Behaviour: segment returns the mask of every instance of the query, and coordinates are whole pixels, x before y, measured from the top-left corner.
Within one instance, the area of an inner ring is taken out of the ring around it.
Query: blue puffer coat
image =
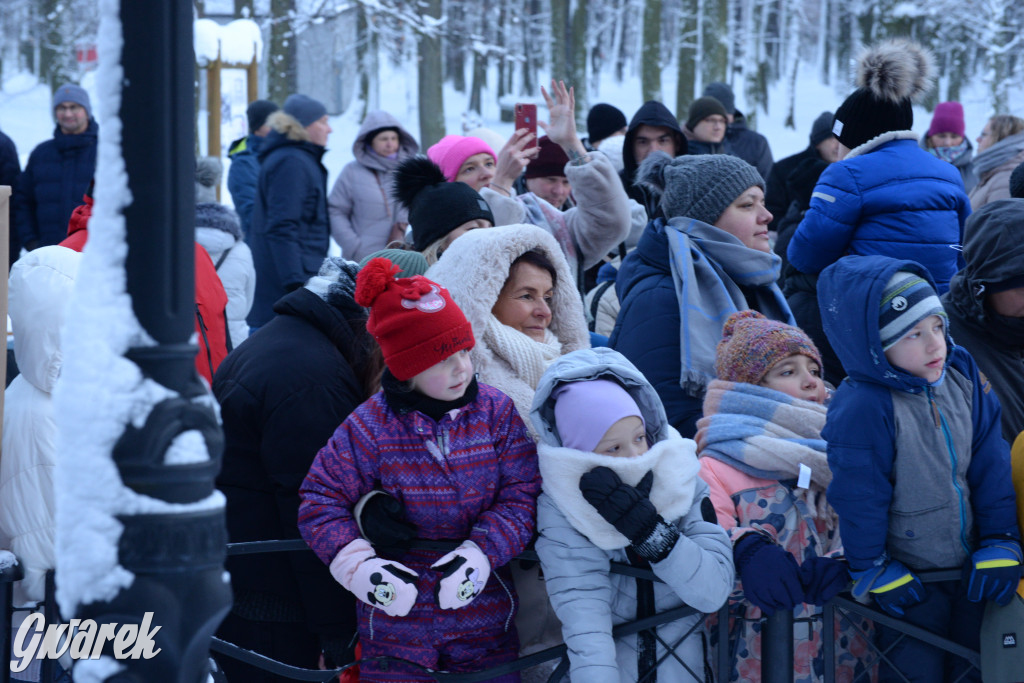
[[[66,135],[57,126],[53,138],[38,145],[32,152],[25,168],[19,177],[12,197],[14,224],[22,245],[43,246],[59,244],[67,235],[68,222],[74,208],[82,203],[82,198],[95,174],[98,136],[98,124],[90,118],[89,127],[80,134]]]
[[[232,143],[228,155],[231,162],[228,174],[227,183],[235,210],[239,217],[243,235],[247,235],[250,230],[260,167],[258,155],[266,138],[251,134]]]
[[[280,111],[271,118],[274,129],[268,135],[259,154],[261,166],[251,228],[247,238],[252,254],[257,277],[255,295],[247,320],[251,327],[260,327],[274,316],[273,306],[280,297],[302,285],[317,272],[327,254],[330,236],[326,188],[327,172],[321,161],[325,148],[309,140],[308,134],[298,121]]]
[[[816,274],[845,255],[881,255],[915,260],[926,267],[936,282],[940,294],[948,290],[950,278],[964,265],[959,250],[962,241],[964,224],[971,210],[959,170],[919,148],[912,131],[895,131],[878,137],[851,151],[844,160],[830,165],[822,174],[812,196],[810,207],[788,246],[789,261],[802,273]]]
[[[819,300],[825,331],[849,375],[833,395],[822,436],[828,443],[828,461],[834,477],[826,493],[840,520],[840,531],[851,570],[869,569],[885,553],[914,570],[959,566],[977,547],[978,538],[1006,534],[1018,537],[1014,491],[1010,474],[1009,447],[1001,436],[999,402],[965,349],[954,346],[947,333],[947,357],[944,376],[932,384],[889,363],[882,349],[878,321],[882,294],[891,276],[898,270],[912,271],[930,280],[924,268],[911,261],[872,256],[844,258],[822,272],[818,284]]]

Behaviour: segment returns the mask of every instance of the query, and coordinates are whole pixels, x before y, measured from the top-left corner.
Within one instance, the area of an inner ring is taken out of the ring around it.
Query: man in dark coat
[[[644,103],[633,116],[628,127],[623,145],[623,171],[619,174],[628,196],[644,206],[650,218],[654,218],[658,210],[658,203],[644,188],[633,185],[637,166],[653,151],[663,151],[674,157],[686,154],[688,149],[687,141],[676,119],[664,104],[653,100]]]
[[[213,391],[220,404],[225,440],[223,463],[216,485],[225,495],[229,541],[236,542],[297,538],[298,489],[315,457],[349,413],[373,393],[376,367],[372,359],[373,340],[365,330],[366,313],[353,299],[357,266],[338,258],[327,258],[318,272],[303,287],[283,297],[274,307],[277,315],[229,355],[214,377]],[[229,557],[227,567],[232,577],[234,606],[217,634],[225,639],[291,665],[315,669],[321,650],[332,665],[342,665],[353,659],[349,646],[356,629],[354,597],[333,580],[328,567],[307,550]],[[283,680],[224,657],[219,657],[228,679],[255,683]]]
[[[52,107],[57,123],[53,138],[38,145],[32,152],[25,168],[18,178],[13,195],[14,226],[23,247],[29,250],[42,246],[55,245],[64,239],[71,213],[79,204],[95,173],[98,136],[98,124],[92,119],[90,99],[87,92],[75,84],[66,84],[58,88],[52,99]]]
[[[767,178],[771,170],[773,159],[768,141],[764,136],[748,128],[743,114],[735,108],[735,97],[732,89],[727,83],[715,82],[710,84],[704,89],[703,96],[713,97],[719,100],[726,110],[728,122],[726,141],[730,149],[730,153],[743,159],[756,168],[763,178]]]
[[[966,221],[963,254],[966,264],[951,280],[949,291],[941,297],[949,319],[950,332],[956,343],[968,350],[995,391],[1002,408],[1002,434],[1010,444],[1024,429],[1024,329],[1024,199],[1010,198],[989,203],[970,216]]]
[[[21,171],[20,163],[15,144],[6,134],[0,131],[0,186],[5,185],[13,188]],[[9,230],[9,266],[13,264],[18,258],[21,247],[21,243],[16,230],[12,224]]]
[[[330,232],[327,198],[327,171],[321,162],[330,131],[325,105],[300,93],[288,97],[282,111],[274,113],[269,121],[272,128],[259,154],[260,172],[251,228],[247,236],[257,276],[253,305],[247,318],[250,328],[258,328],[274,317],[273,306],[280,297],[302,286],[318,269],[328,251]]]
[[[796,198],[789,188],[789,179],[794,170],[808,159],[830,163],[837,161],[839,157],[839,142],[832,133],[833,112],[825,111],[817,117],[812,126],[809,137],[810,143],[805,150],[775,162],[766,180],[766,189],[765,202],[768,209],[773,215],[773,221],[769,226],[769,230],[778,230],[780,222],[790,209],[791,204]]]
[[[276,104],[267,100],[255,100],[247,106],[249,134],[231,143],[228,154],[231,162],[227,179],[228,189],[231,195],[235,210],[240,219],[243,235],[247,235],[250,229],[259,175],[259,163],[258,154],[270,130],[267,120],[270,115],[279,109]]]

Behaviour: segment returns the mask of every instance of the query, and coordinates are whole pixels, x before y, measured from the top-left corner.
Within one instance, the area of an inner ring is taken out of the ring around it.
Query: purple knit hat
[[[746,310],[731,314],[724,326],[722,340],[718,343],[715,367],[718,379],[727,381],[758,384],[778,361],[796,354],[807,356],[823,367],[820,353],[806,333],[798,328],[781,322],[770,320],[756,311]]]
[[[615,382],[601,379],[586,381],[576,381],[561,385],[551,394],[555,401],[555,425],[564,447],[592,453],[609,428],[624,417],[637,416],[644,422],[640,409],[628,392]]]
[[[426,151],[429,159],[439,166],[449,182],[455,182],[461,165],[470,157],[482,153],[486,153],[496,159],[495,153],[485,141],[476,137],[468,137],[457,135],[447,135]]]
[[[935,108],[932,120],[926,135],[928,137],[942,133],[953,133],[961,137],[965,136],[965,123],[963,107],[959,102],[952,101],[939,103]]]

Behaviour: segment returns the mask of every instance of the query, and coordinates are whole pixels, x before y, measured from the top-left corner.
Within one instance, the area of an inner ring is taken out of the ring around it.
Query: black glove
[[[600,466],[584,474],[580,480],[579,486],[583,496],[597,511],[607,521],[629,540],[637,554],[650,562],[660,561],[669,554],[679,537],[679,530],[674,526],[665,522],[649,499],[649,495],[653,482],[653,471],[649,471],[635,487],[625,484],[611,468]]]
[[[409,522],[403,505],[393,496],[383,491],[375,490],[367,494],[356,506],[355,512],[358,524],[364,538],[376,547],[381,547],[408,550],[409,541],[418,537],[417,528]]]
[[[800,579],[804,589],[804,602],[820,606],[847,588],[851,582],[850,575],[846,563],[836,559],[825,557],[812,557],[804,561],[800,568]]]
[[[284,285],[284,289],[286,293],[290,293],[304,286],[304,282],[291,282],[293,283],[288,283]]]

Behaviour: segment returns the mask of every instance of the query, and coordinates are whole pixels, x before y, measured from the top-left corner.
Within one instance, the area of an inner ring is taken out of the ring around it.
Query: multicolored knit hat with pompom
[[[401,269],[386,258],[373,258],[359,271],[356,281],[355,302],[371,310],[366,327],[381,347],[386,365],[393,375],[400,381],[408,380],[460,350],[473,348],[475,342],[471,326],[446,289],[422,276],[395,279]]]
[[[813,341],[799,328],[781,322],[770,320],[754,310],[743,310],[730,315],[723,328],[723,339],[717,344],[716,372],[719,379],[758,385],[776,363],[788,357],[798,354],[809,357],[822,367],[821,356]]]

